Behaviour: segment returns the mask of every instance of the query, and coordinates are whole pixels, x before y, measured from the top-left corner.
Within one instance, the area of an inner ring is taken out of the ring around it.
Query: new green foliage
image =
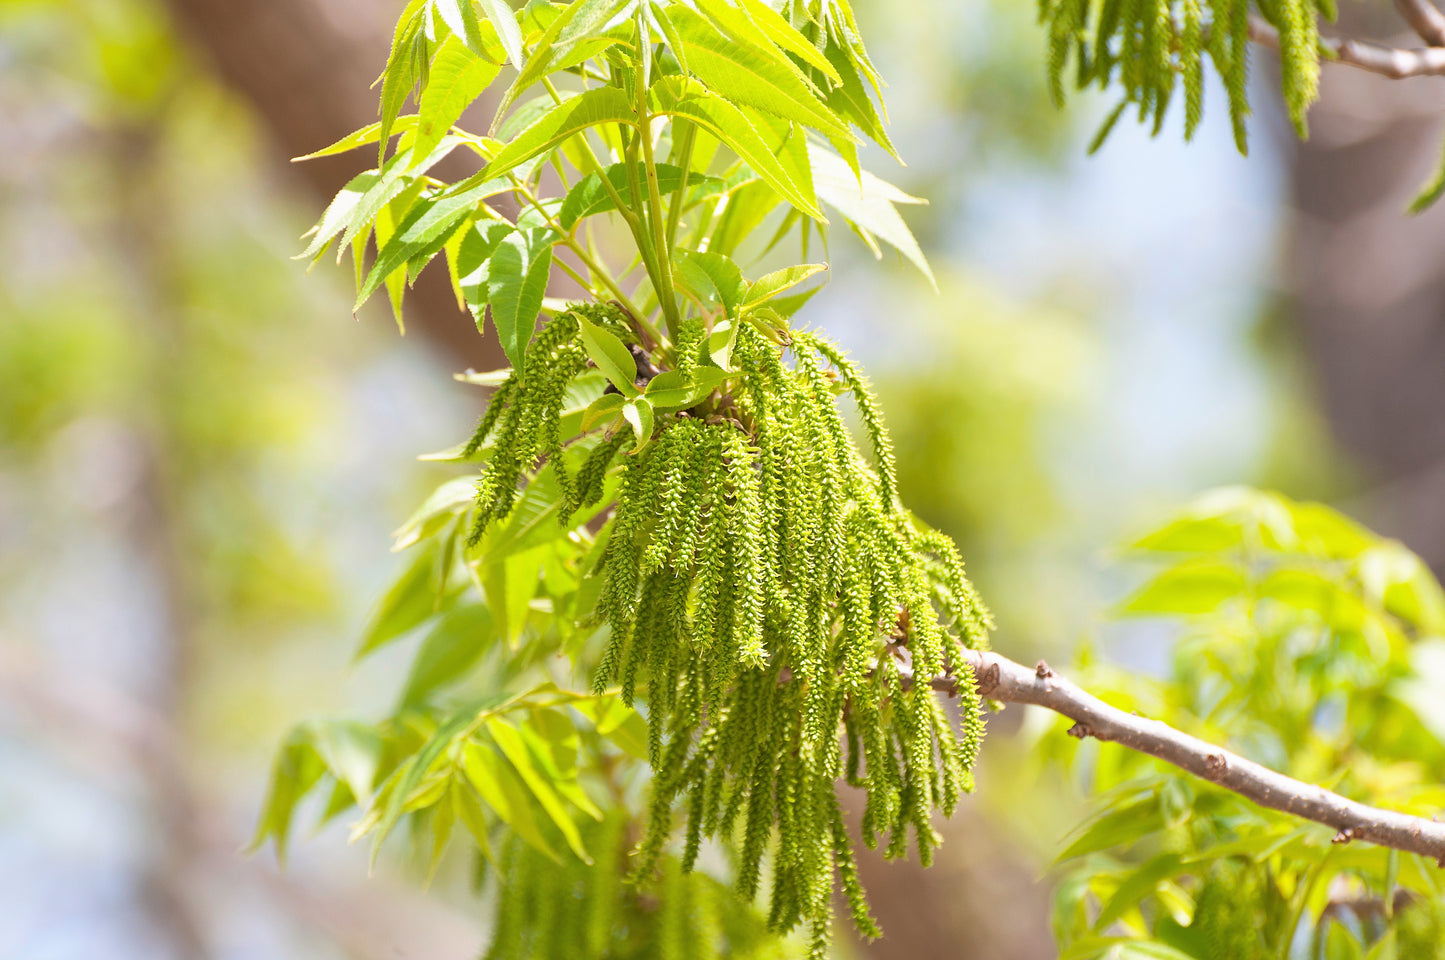
[[[404,12],[383,78],[382,121],[333,149],[379,143],[380,166],[352,182],[321,219],[306,255],[316,257],[337,237],[358,262],[359,305],[384,285],[398,311],[408,283],[443,253],[458,299],[502,346],[513,369],[470,379],[495,387],[471,440],[438,458],[483,465],[468,500],[446,484],[397,535],[418,557],[379,610],[362,652],[422,636],[395,716],[369,728],[379,756],[363,785],[300,738],[282,755],[261,835],[283,841],[300,797],[334,782],[328,817],[355,803],[376,843],[406,820],[434,865],[461,824],[488,860],[501,850],[494,957],[630,954],[613,936],[649,939],[647,955],[695,956],[722,923],[730,956],[778,946],[774,934],[805,926],[815,956],[828,949],[835,884],[863,934],[874,937],[836,784],[843,778],[863,789],[862,839],[900,857],[913,845],[926,864],[940,840],[930,822],[967,792],[982,730],[981,705],[962,651],[985,646],[991,623],[950,541],[918,523],[898,502],[892,449],[865,377],[836,346],[792,321],[826,264],[802,263],[747,276],[743,265],[828,229],[825,208],[879,253],[881,240],[932,277],[898,206],[920,202],[858,166],[857,144],[868,137],[890,151],[874,71],[845,2],[794,3],[782,10],[754,1],[577,0],[569,5],[416,0]],[[456,126],[505,59],[518,70],[485,137]],[[635,247],[634,269],[613,269],[592,231],[599,217],[615,218]],[[474,155],[477,172],[452,184],[433,176],[436,162],[455,149]],[[553,923],[563,889],[580,892],[589,921]],[[584,294],[566,305],[546,296],[555,274],[565,274]],[[942,704],[928,681],[957,673],[958,701]],[[867,456],[852,438],[838,404],[856,407]]]
[[[1445,633],[1445,593],[1421,560],[1397,543],[1378,537],[1327,507],[1254,490],[1230,488],[1214,491],[1128,546],[1130,555],[1158,567],[1116,610],[1123,617],[1170,618],[1182,634],[1169,678],[1157,681],[1098,667],[1083,682],[1121,708],[1138,710],[1294,777],[1324,784],[1347,796],[1427,817],[1438,809],[1445,772],[1445,731],[1430,720],[1432,693],[1421,673],[1424,652],[1438,648]],[[1106,746],[1058,752],[1058,759],[1097,794],[1098,811],[1060,856],[1074,880],[1062,886],[1055,923],[1066,946],[1081,960],[1105,954],[1103,936],[1123,924],[1128,949],[1171,949],[1198,960],[1292,957],[1431,957],[1420,945],[1445,891],[1433,860],[1339,840],[1332,829],[1278,815],[1148,758]]]

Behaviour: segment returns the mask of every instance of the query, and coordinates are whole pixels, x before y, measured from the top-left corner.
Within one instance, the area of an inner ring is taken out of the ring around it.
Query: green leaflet
[[[771,55],[764,49],[721,36],[707,20],[684,6],[670,8],[669,18],[686,47],[689,69],[717,95],[734,104],[750,106],[805,125],[830,136],[852,140],[851,131],[811,90],[798,72],[774,49]]]
[[[742,306],[743,310],[756,306],[775,297],[784,291],[828,269],[827,264],[803,264],[785,268],[768,274],[751,283],[747,287]]]
[[[736,107],[697,84],[674,77],[665,77],[656,82],[649,92],[654,112],[690,119],[724,143],[786,200],[805,214],[818,221],[826,220],[816,201],[793,178],[775,156],[772,149],[742,112]]]
[[[445,587],[444,571],[439,569],[439,550],[430,543],[427,548],[417,551],[403,575],[394,583],[373,611],[355,656],[359,660],[414,629],[436,613]]]
[[[920,270],[936,288],[936,282],[927,261],[908,227],[896,210],[896,203],[922,203],[864,170],[857,179],[841,158],[809,143],[808,151],[812,164],[816,189],[821,200],[838,211],[852,225],[867,236],[875,236],[893,246]]]
[[[496,31],[501,44],[506,51],[512,64],[519,69],[524,65],[524,56],[522,46],[522,34],[515,14],[505,0],[479,0],[480,5]]]
[[[454,34],[441,45],[431,65],[429,81],[421,95],[418,111],[417,134],[412,156],[414,162],[430,153],[458,120],[466,109],[486,88],[500,71],[500,65],[486,61]]]
[[[610,192],[603,185],[601,176],[594,171],[574,184],[563,200],[557,215],[558,224],[570,232],[583,218],[616,209]],[[682,171],[674,165],[659,162],[655,167],[660,195],[669,197],[682,187]],[[721,188],[722,180],[694,173],[688,177],[688,185],[694,196],[689,198],[692,202]],[[609,165],[604,172],[608,181],[619,195],[626,196],[629,181],[626,164]]]
[[[393,552],[399,552],[439,532],[459,514],[474,499],[475,479],[468,477],[460,477],[447,481],[438,487],[393,535]]]
[[[623,417],[632,428],[636,437],[636,442],[631,452],[635,454],[641,452],[652,440],[655,421],[655,412],[651,402],[646,396],[638,396],[626,403],[621,410]]]
[[[1445,192],[1445,155],[1442,155],[1432,175],[1421,187],[1419,191],[1408,206],[1408,211],[1413,214],[1420,214],[1434,205]]]
[[[591,38],[598,33],[610,22],[626,21],[640,0],[575,0],[558,19],[566,18],[555,40],[556,47],[562,48],[581,40]]]
[[[583,429],[590,429],[607,420],[620,414],[621,409],[626,403],[628,399],[620,393],[612,393],[601,396],[588,407],[584,414],[582,422]]]
[[[480,21],[470,0],[433,0],[433,8],[455,35],[461,39],[469,50],[478,56],[498,65],[505,61],[506,50],[502,48],[496,27],[493,23]],[[436,73],[434,64],[432,72],[434,78]]]
[[[717,17],[726,29],[747,29],[743,24],[749,24],[778,46],[801,59],[821,72],[834,83],[841,82],[830,61],[815,45],[800,33],[781,15],[761,0],[742,0],[740,5],[746,16],[727,19],[718,15],[718,8],[726,6],[718,0],[706,0],[701,6],[708,15]]]
[[[484,332],[485,311],[490,293],[490,278],[493,255],[504,239],[512,233],[513,229],[510,225],[497,221],[486,221],[467,228],[458,249],[456,259],[458,283],[466,303],[475,318],[479,331]]]
[[[677,265],[677,279],[705,305],[720,306],[728,317],[735,317],[740,303],[747,289],[747,283],[743,278],[740,269],[731,259],[721,254],[710,252],[681,251]]]
[[[488,721],[487,729],[501,750],[557,828],[577,857],[587,863],[592,861],[583,846],[577,826],[550,782],[538,769],[526,744],[518,731],[504,720],[498,718]]]
[[[344,229],[351,220],[362,199],[382,178],[378,170],[372,170],[356,175],[339,191],[327,207],[319,221],[306,235],[312,237],[310,244],[296,259],[317,259],[334,237]],[[359,256],[357,262],[359,271],[361,260]]]
[[[1245,572],[1233,564],[1207,558],[1171,567],[1144,586],[1121,606],[1119,612],[1136,615],[1193,615],[1211,613],[1222,603],[1238,597],[1245,586]]]
[[[382,76],[381,117],[379,131],[380,151],[378,166],[383,165],[386,159],[385,152],[392,126],[399,115],[401,108],[417,83],[426,59],[426,39],[421,32],[423,11],[429,0],[410,0],[400,17],[393,38],[387,64]]]
[[[382,124],[378,121],[356,131],[322,149],[294,158],[292,162],[297,162],[337,155],[376,142],[379,138]],[[415,129],[418,119],[415,113],[397,117],[389,132],[390,137],[408,133]]]
[[[435,690],[460,680],[498,637],[488,606],[478,603],[459,605],[441,618],[425,637],[412,663],[401,697],[401,709],[422,704]]]
[[[577,318],[580,326],[581,336],[588,355],[613,385],[625,395],[630,396],[637,394],[635,383],[637,376],[636,363],[631,353],[618,337],[579,314]]]
[[[531,158],[539,156],[575,134],[597,125],[607,123],[635,124],[637,120],[635,107],[623,91],[613,87],[600,87],[566,100],[550,110],[504,146],[478,176],[490,179],[501,177]]]
[[[549,227],[506,233],[492,254],[487,277],[487,298],[497,335],[508,357],[516,367],[521,367],[525,349],[540,311],[550,275],[552,248],[558,237]]]
[[[601,49],[590,34],[624,6],[636,0],[575,0],[556,14],[535,43],[530,57],[501,99],[492,125],[494,129],[513,102],[522,92],[535,86],[544,77],[563,68],[573,61],[573,55],[580,47],[590,53]]]
[[[699,367],[690,378],[676,370],[664,372],[651,380],[644,393],[646,398],[654,408],[664,410],[690,407],[699,402],[728,379],[730,375],[724,369],[709,367]]]
[[[827,51],[828,59],[840,78],[837,86],[827,94],[826,103],[836,113],[849,119],[871,139],[882,147],[895,159],[900,159],[886,131],[886,127],[853,62],[839,50],[830,46]]]
[[[409,165],[410,150],[402,150],[387,161],[355,202],[345,223],[340,243],[343,247],[370,227],[382,209],[415,184],[432,167],[440,161],[460,143],[459,138],[448,136],[418,165]],[[325,231],[318,229],[311,246],[303,256],[314,256],[324,248],[340,225],[332,223]]]
[[[358,802],[366,802],[381,765],[384,746],[381,739],[371,727],[349,720],[314,720],[300,725],[292,731],[277,754],[257,830],[247,850],[256,851],[269,837],[275,844],[278,858],[284,862],[287,842],[296,805],[316,784],[325,773],[331,773]]]
[[[490,181],[456,194],[444,195],[419,200],[383,247],[358,295],[353,310],[358,309],[387,277],[414,259],[420,257],[429,258],[441,249],[482,200],[505,191],[509,186],[504,182]]]
[[[527,843],[558,864],[562,861],[540,830],[526,788],[505,758],[495,748],[468,742],[463,749],[463,769],[468,782],[489,808]]]

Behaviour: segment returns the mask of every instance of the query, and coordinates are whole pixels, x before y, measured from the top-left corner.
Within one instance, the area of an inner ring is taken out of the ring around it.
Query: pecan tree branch
[[[1433,858],[1445,868],[1445,823],[1365,805],[1316,786],[1293,779],[1159,722],[1112,707],[1057,674],[1042,662],[1033,669],[992,652],[967,651],[968,663],[974,673],[980,695],[994,701],[1038,705],[1076,721],[1071,735],[1113,742],[1164,761],[1266,807],[1337,829],[1336,843],[1360,840]],[[956,693],[956,678],[946,677],[929,681],[934,690]]]
[[[1420,38],[1430,47],[1445,47],[1445,16],[1431,0],[1395,0],[1395,5],[1398,11]]]
[[[1395,79],[1423,76],[1445,75],[1445,47],[1403,48],[1390,47],[1363,40],[1323,38],[1320,43],[1331,55],[1334,62]],[[1277,30],[1258,16],[1251,15],[1249,29],[1251,40],[1273,50],[1279,50],[1279,38]],[[1401,0],[1402,5],[1409,2],[1413,7],[1427,0]],[[1442,16],[1431,6],[1435,16]]]

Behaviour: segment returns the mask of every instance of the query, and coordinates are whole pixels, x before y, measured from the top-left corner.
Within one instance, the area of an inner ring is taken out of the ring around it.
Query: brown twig
[[[1042,663],[1033,669],[992,652],[967,651],[968,661],[982,698],[1001,702],[1039,705],[1075,721],[1069,734],[1115,743],[1162,760],[1265,807],[1336,828],[1336,842],[1362,841],[1430,857],[1445,867],[1445,823],[1361,804],[1320,787],[1298,781],[1161,723],[1112,707],[1081,689]],[[957,678],[943,677],[929,681],[933,689],[950,694],[957,693]]]
[[[1401,79],[1413,77],[1445,75],[1445,46],[1432,46],[1421,48],[1395,48],[1367,41],[1352,39],[1322,38],[1320,43],[1331,55],[1335,62],[1394,79]],[[1252,15],[1249,26],[1250,37],[1254,42],[1274,50],[1280,49],[1278,31],[1260,17]],[[1401,4],[1409,3],[1413,7],[1428,4],[1427,0],[1401,0]],[[1422,23],[1417,29],[1432,29],[1429,25]],[[1442,16],[1438,10],[1430,6],[1436,17]]]
[[[1395,0],[1395,5],[1398,11],[1420,38],[1430,47],[1445,47],[1445,15],[1429,0]]]

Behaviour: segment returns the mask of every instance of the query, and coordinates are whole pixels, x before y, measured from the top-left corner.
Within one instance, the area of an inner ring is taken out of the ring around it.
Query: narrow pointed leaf
[[[827,269],[827,264],[803,264],[785,268],[768,274],[751,283],[748,287],[744,298],[743,309],[755,306],[776,296],[780,293]]]
[[[489,62],[476,54],[455,35],[446,40],[439,49],[432,64],[428,85],[421,94],[418,112],[417,135],[412,155],[414,162],[428,155],[457,122],[463,113],[494,79],[500,70],[500,66]]]
[[[702,86],[669,77],[656,82],[652,89],[654,111],[690,119],[725,144],[787,201],[813,219],[822,221],[826,219],[818,205],[795,181],[774,155],[773,151],[745,115],[725,100],[710,93]]]
[[[464,298],[476,321],[479,331],[483,332],[485,311],[488,302],[491,265],[492,256],[505,238],[515,231],[510,225],[499,221],[489,221],[476,224],[463,235],[456,258],[459,285]],[[497,371],[505,376],[511,371]]]
[[[496,155],[480,175],[489,179],[503,176],[527,160],[545,153],[573,135],[596,125],[613,122],[636,124],[636,109],[623,90],[611,86],[597,88],[563,101],[521,132]]]
[[[560,797],[537,768],[519,732],[504,720],[495,718],[487,722],[487,730],[533,795],[563,836],[568,845],[579,858],[588,863],[592,862],[584,847],[576,824],[568,813]]]
[[[358,295],[354,308],[358,309],[386,278],[416,257],[433,255],[441,249],[481,201],[506,190],[508,185],[491,181],[454,195],[445,195],[418,202],[383,247]]]
[[[823,202],[837,210],[849,223],[889,243],[918,268],[936,288],[933,274],[915,238],[895,208],[895,204],[919,201],[866,171],[862,171],[861,184],[840,157],[810,143],[808,148],[818,195]]]
[[[678,6],[670,10],[670,18],[686,48],[690,71],[720,96],[734,103],[750,106],[805,125],[829,135],[850,139],[852,133],[814,93],[800,74],[775,47],[763,48],[724,35],[704,17],[686,7]]]
[[[480,0],[480,4],[497,33],[499,39],[513,65],[520,70],[524,64],[522,33],[515,13],[505,0]]]
[[[292,158],[292,162],[299,162],[336,155],[376,142],[379,138],[382,124],[378,121],[360,129],[321,149],[308,154]],[[390,130],[390,135],[395,136],[407,133],[415,129],[418,118],[416,114],[408,114],[397,117]]]

